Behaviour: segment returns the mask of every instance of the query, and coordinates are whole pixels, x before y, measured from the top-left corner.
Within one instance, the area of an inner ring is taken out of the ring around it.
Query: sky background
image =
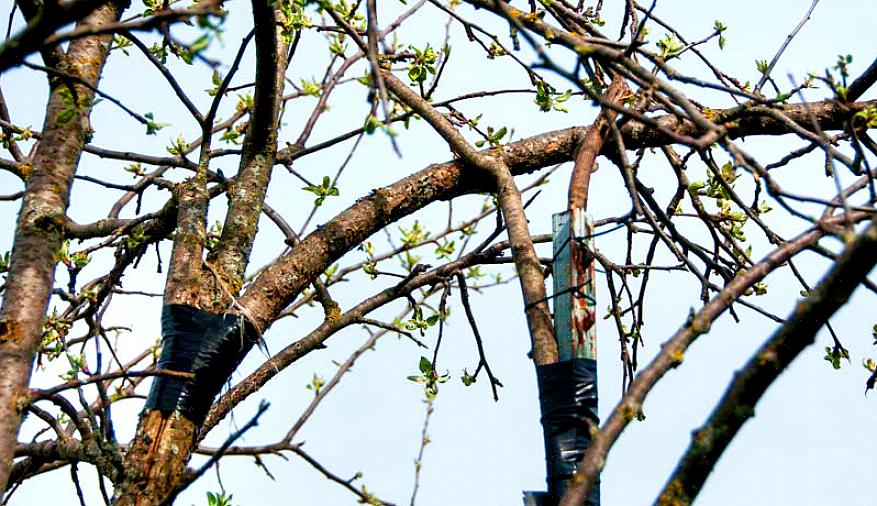
[[[697,501],[704,505],[871,504],[874,492],[872,464],[877,445],[870,432],[877,422],[873,396],[863,396],[866,373],[861,360],[874,355],[870,330],[876,319],[872,295],[861,292],[831,321],[852,356],[837,372],[822,357],[830,339],[824,331],[764,396],[755,414],[722,458]],[[492,369],[505,385],[494,403],[485,377],[467,389],[458,379],[465,367],[471,372],[478,361],[473,339],[457,304],[448,325],[438,367],[453,378],[441,387],[430,422],[417,503],[422,506],[457,504],[520,504],[521,491],[544,489],[544,461],[534,373],[517,282],[475,295],[473,303]],[[405,339],[383,337],[321,405],[296,438],[314,458],[343,478],[362,472],[361,483],[384,500],[408,504],[425,408],[421,386],[404,379],[415,373],[422,352]],[[645,402],[646,421],[630,425],[609,455],[603,476],[602,501],[605,505],[651,504],[688,443],[691,431],[704,421],[733,374],[774,329],[774,323],[741,307],[742,323],[725,315],[688,351],[682,366],[666,375]],[[729,75],[757,81],[756,60],[769,60],[809,7],[810,0],[763,2],[696,2],[659,0],[655,13],[693,41],[709,34],[716,18],[728,26],[726,48],[721,52],[713,40],[702,50]],[[142,127],[104,102],[93,114],[94,145],[159,154],[178,133],[193,138],[196,128],[161,79],[133,50],[129,59],[115,53],[107,65],[101,89],[171,125],[152,138],[142,136]],[[361,328],[351,328],[331,338],[328,349],[310,353],[243,404],[206,441],[217,446],[230,431],[248,421],[263,398],[272,404],[259,423],[238,444],[267,444],[282,436],[311,400],[312,393],[304,388],[314,374],[329,379],[336,366],[369,337]],[[860,74],[875,56],[870,36],[876,7],[871,4],[823,0],[772,73],[779,83],[833,66],[839,54],[853,54],[852,76]],[[399,135],[402,159],[392,153],[385,135],[366,137],[339,182],[341,195],[322,206],[309,230],[376,188],[450,156],[447,146],[421,121]],[[248,458],[224,458],[218,474],[236,504],[356,504],[356,498],[291,454],[287,461],[272,455],[262,460],[276,479],[269,478]],[[513,126],[515,139],[591,121],[595,109],[580,99],[569,100],[570,114],[541,114],[529,96],[511,96],[461,104],[467,114],[483,113],[482,125]],[[687,277],[653,273],[640,363],[644,365],[683,322],[697,299],[699,286]],[[485,62],[456,25],[452,30],[453,53],[438,100],[479,89],[529,87],[525,74],[505,61]],[[118,296],[106,322],[133,325],[133,331],[119,338],[122,351],[132,353],[159,338],[160,299]],[[15,123],[40,128],[46,90],[41,76],[15,69],[0,78]],[[605,419],[621,395],[621,369],[613,322],[598,321],[601,419]],[[318,124],[312,142],[331,137],[364,119],[367,110],[362,87],[334,93],[330,110]],[[75,504],[75,493],[66,469],[26,482],[12,498],[11,505]],[[598,219],[628,211],[618,171],[604,160],[593,179],[589,211]],[[299,182],[278,168],[268,201],[297,227],[311,209]],[[551,215],[563,207],[570,167],[563,166],[528,211],[532,233],[550,233]],[[830,196],[833,184],[822,175],[821,158],[815,155],[781,170],[780,179],[790,190]],[[80,223],[103,217],[113,194],[78,180],[72,197],[71,216]],[[405,42],[443,44],[445,15],[426,5],[403,33]],[[318,308],[278,323],[265,336],[272,354],[312,329],[320,316]],[[782,316],[789,313],[799,290],[787,272],[768,277],[769,293],[756,302]],[[250,20],[245,1],[230,0],[225,45],[212,48],[211,54],[229,62]],[[295,168],[312,181],[335,173],[352,143],[303,159]],[[768,163],[804,142],[786,137],[743,140],[742,147]],[[165,275],[157,274],[154,254],[125,276],[124,288],[161,292]],[[253,270],[282,252],[282,236],[264,219],[252,262]],[[121,164],[84,155],[79,172],[126,184],[132,180]],[[358,278],[331,290],[344,310],[386,285]],[[663,163],[643,165],[639,173],[663,203],[675,188]],[[286,109],[281,144],[293,141],[316,99],[298,102]],[[446,222],[448,203],[438,203],[388,229],[394,234],[418,220],[435,231]],[[319,77],[324,69],[323,56],[301,50],[292,61],[290,78]],[[120,440],[129,440],[142,402],[133,399],[114,406]],[[220,490],[213,470],[183,494],[177,504],[206,504],[205,492]],[[18,203],[0,202],[0,252],[10,249]],[[171,64],[191,90],[210,89],[210,70]],[[600,237],[596,246],[611,257],[623,259],[624,232]],[[484,196],[468,196],[453,202],[455,223],[481,207]],[[799,265],[814,285],[828,264],[804,253]],[[791,235],[803,224],[774,212],[767,217],[782,234]],[[682,88],[711,108],[733,106],[724,96]],[[238,381],[267,358],[254,349],[231,381]],[[620,17],[617,2],[606,2],[607,33],[616,33]],[[90,504],[99,504],[92,470],[81,466]],[[0,172],[0,194],[21,189],[16,179]],[[161,205],[168,195],[155,192],[144,199],[144,212]],[[405,6],[381,2],[383,25]],[[80,279],[90,279],[111,256],[97,257]],[[212,166],[233,175],[237,160],[227,156]],[[252,74],[252,58],[247,58],[236,81],[243,84]],[[35,379],[37,386],[58,382],[51,368]],[[704,69],[685,60],[675,67],[703,76]],[[598,308],[606,308],[606,290],[603,277],[598,286]],[[388,321],[404,306],[395,303],[378,315]],[[355,250],[342,260],[343,265],[365,259]],[[822,89],[806,91],[810,101],[827,97]],[[768,246],[751,233],[759,258]],[[494,31],[507,39],[502,23],[487,23]],[[655,43],[664,32],[653,26],[649,39]],[[458,12],[474,20],[475,12],[463,5]],[[195,101],[206,109],[209,98],[202,92]],[[381,249],[385,238],[381,232],[371,239]],[[519,54],[526,63],[535,60],[527,49]],[[569,85],[552,77],[559,90]],[[435,343],[435,328],[424,339]],[[211,210],[210,222],[223,216]],[[658,262],[673,262],[665,253]]]

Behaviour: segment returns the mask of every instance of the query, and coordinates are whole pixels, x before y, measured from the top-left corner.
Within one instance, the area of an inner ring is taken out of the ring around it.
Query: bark
[[[35,353],[41,341],[42,328],[54,280],[55,256],[63,240],[70,189],[82,149],[91,133],[89,118],[94,94],[88,87],[52,79],[42,136],[26,181],[25,192],[16,228],[10,269],[0,317],[0,404],[0,489],[5,489],[10,470],[23,408],[29,400],[28,385]],[[71,43],[62,63],[64,71],[96,87],[108,54],[109,36],[82,38]],[[128,2],[110,2],[98,8],[84,20],[83,24],[101,25],[117,21]]]
[[[532,242],[521,196],[508,165],[504,161],[500,150],[480,152],[473,148],[450,122],[424,99],[390,73],[384,73],[382,77],[387,87],[396,97],[423,117],[462,159],[466,171],[482,172],[491,178],[507,230],[524,303],[529,332],[531,337],[533,358],[537,365],[557,362],[557,349],[545,287],[545,276]]]
[[[553,338],[540,265],[533,250],[522,203],[512,176],[571,159],[586,130],[578,128],[551,133],[488,152],[463,151],[467,164],[454,162],[433,166],[369,195],[305,239],[260,276],[244,296],[235,302],[248,261],[276,153],[276,126],[286,55],[277,39],[275,12],[266,1],[254,0],[257,52],[256,96],[238,175],[229,189],[229,210],[218,250],[204,262],[205,217],[208,204],[204,167],[194,179],[178,186],[174,194],[177,206],[176,235],[165,295],[167,303],[187,304],[215,312],[238,310],[261,329],[267,329],[280,311],[332,263],[382,227],[437,200],[481,190],[497,191],[507,223],[525,298],[537,363],[551,362],[551,350],[537,346]],[[6,486],[35,350],[39,346],[45,314],[54,280],[54,256],[64,238],[70,185],[90,130],[88,119],[93,93],[84,86],[72,85],[76,111],[68,118],[69,102],[63,94],[69,83],[53,80],[45,123],[32,169],[28,168],[26,188],[15,236],[12,265],[0,315],[0,485]],[[149,411],[142,417],[138,432],[126,457],[127,472],[120,478],[117,504],[158,504],[168,499],[179,486],[199,427],[178,414]],[[107,54],[107,35],[76,38],[60,61],[64,71],[96,86]],[[776,119],[741,108],[703,113],[731,138],[743,135],[788,133],[789,127]],[[21,55],[40,48],[59,21],[39,18],[21,34],[26,45],[16,39],[0,47],[0,70],[19,63]],[[86,23],[101,24],[116,22],[127,1],[75,0],[56,7],[91,15]],[[628,149],[678,142],[678,138],[632,120],[621,129]],[[860,104],[821,103],[810,106],[825,130],[840,128]],[[665,129],[693,139],[707,133],[705,124],[667,116],[654,120]],[[802,128],[811,129],[810,111],[798,105],[778,109]],[[610,154],[618,148],[607,142],[601,153]]]
[[[247,313],[244,307],[235,302],[248,262],[276,154],[276,136],[286,65],[286,55],[277,22],[277,12],[267,2],[256,0],[253,5],[257,65],[255,98],[238,174],[228,190],[229,208],[217,249],[204,259],[207,205],[206,174],[208,159],[203,156],[196,177],[177,187],[179,209],[176,234],[165,291],[165,304],[184,304],[215,313],[230,311]],[[118,487],[114,505],[154,505],[171,501],[177,492],[188,483],[185,476],[199,426],[178,411],[166,413],[153,409],[141,415],[136,436],[125,458],[126,475]],[[205,141],[201,152],[209,152],[209,136],[213,125],[204,125]],[[212,113],[204,121],[213,122]]]
[[[246,309],[246,315],[260,330],[265,331],[284,307],[333,262],[385,226],[424,207],[437,200],[447,200],[466,193],[496,190],[496,180],[491,174],[466,168],[464,162],[454,161],[428,167],[391,185],[374,191],[306,237],[286,255],[266,269],[237,301],[237,305]],[[552,132],[507,145],[490,154],[507,167],[512,175],[528,173],[553,164],[572,160],[587,129],[578,127]],[[775,135],[789,133],[789,126],[772,118],[741,110],[713,111],[716,122],[733,121],[727,128],[730,138],[746,135],[753,131]],[[672,143],[674,139],[632,120],[621,129],[627,149]],[[174,439],[153,446],[152,453],[155,457],[174,454],[185,448],[187,458],[196,429],[190,422],[180,419],[173,422]],[[868,104],[848,104],[849,109],[832,102],[810,104],[824,130],[842,128],[847,117]],[[662,126],[685,134],[697,135],[701,130],[692,123],[668,116],[656,119]],[[783,112],[802,127],[811,128],[805,106],[783,106]],[[179,477],[185,470],[179,457],[176,462],[168,462],[168,468]],[[140,451],[151,438],[146,431],[138,435],[135,444],[142,445],[132,452]],[[149,498],[143,495],[140,502],[122,502],[121,497],[116,504],[152,504],[158,497]],[[612,142],[606,142],[601,153],[610,154],[617,149]],[[159,484],[171,491],[176,484],[167,482]],[[150,473],[141,474],[142,483],[148,482]],[[170,473],[155,475],[164,480]],[[137,468],[131,468],[128,473],[138,473]],[[179,428],[182,423],[189,424],[183,429]]]
[[[533,245],[521,195],[507,166],[491,159],[488,163],[496,182],[499,203],[507,229],[523,299],[529,332],[531,336],[533,360],[538,365],[555,363],[558,359],[557,345],[554,333],[551,313],[548,306],[545,285],[545,275]]]
[[[29,20],[27,26],[21,31],[0,45],[0,72],[19,64],[27,56],[33,52],[45,49],[44,41],[58,29],[69,23],[85,18],[103,4],[116,4],[120,2],[107,2],[107,0],[75,0],[66,2],[46,2],[43,9],[36,12],[35,8],[29,12],[27,7],[22,8]],[[33,16],[28,15],[32,12]]]
[[[309,284],[311,280],[344,254],[390,223],[419,210],[437,200],[447,200],[463,194],[496,190],[489,174],[465,170],[463,162],[453,161],[428,167],[384,188],[376,189],[305,238],[294,248],[260,274],[239,300],[255,324],[264,332],[278,314]],[[506,145],[494,152],[514,175],[526,174],[550,165],[571,161],[586,131],[585,127],[574,127],[543,134]],[[808,117],[808,107],[823,131],[843,129],[852,114],[874,104],[870,102],[847,104],[828,101],[784,106],[776,108],[798,126],[810,130],[814,127]],[[791,132],[788,125],[772,117],[752,112],[746,106],[730,109],[709,111],[713,121],[725,128],[727,137],[733,139],[751,135],[783,135]],[[642,123],[631,120],[620,129],[626,148],[630,150],[674,144],[674,139]],[[681,135],[696,136],[703,131],[692,122],[668,115],[655,118],[656,123]],[[604,145],[601,154],[610,156],[618,150],[610,138]],[[279,160],[290,160],[290,151],[278,155]]]
[[[257,58],[254,100],[254,109],[251,113],[237,178],[228,190],[229,207],[223,227],[218,248],[208,259],[229,286],[229,291],[236,296],[240,288],[247,267],[272,170],[276,160],[277,125],[281,108],[281,101],[287,64],[287,52],[277,25],[276,12],[269,6],[270,2],[253,1]]]
[[[588,128],[576,155],[569,187],[569,210],[578,209],[586,210],[587,206],[590,176],[593,171],[597,156],[599,155],[610,133],[610,123],[614,121],[617,115],[613,110],[603,109],[593,124]],[[627,88],[622,77],[616,76],[606,94],[606,100],[611,103],[616,103],[623,93],[627,92]]]

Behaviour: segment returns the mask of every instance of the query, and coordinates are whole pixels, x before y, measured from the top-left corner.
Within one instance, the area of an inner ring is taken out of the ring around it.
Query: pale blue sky
[[[872,464],[877,445],[870,432],[877,422],[873,396],[862,396],[867,375],[860,362],[872,353],[873,295],[861,293],[832,320],[853,360],[836,372],[821,358],[830,339],[823,333],[770,390],[709,479],[697,503],[707,505],[848,505],[873,503]],[[519,505],[521,491],[544,489],[542,445],[533,367],[526,355],[530,344],[515,283],[477,295],[473,302],[493,370],[505,385],[494,404],[484,377],[467,389],[456,378],[477,363],[473,340],[458,306],[450,322],[439,363],[454,379],[442,386],[431,422],[417,505]],[[362,483],[384,500],[406,505],[410,496],[424,410],[422,390],[404,377],[415,373],[421,352],[406,340],[387,335],[361,360],[298,435],[311,455],[342,477],[364,472]],[[726,315],[686,355],[684,365],[668,374],[645,403],[646,422],[631,424],[608,458],[602,485],[604,506],[651,504],[687,444],[690,431],[703,422],[732,375],[772,330],[775,324],[743,308],[739,325]],[[663,0],[654,12],[693,41],[709,34],[716,18],[729,25],[724,52],[711,42],[704,50],[725,73],[756,81],[755,60],[769,59],[810,5],[810,0],[763,2],[699,2]],[[195,126],[152,68],[129,66],[119,53],[108,64],[102,87],[136,109],[173,124],[154,137],[144,138],[140,126],[104,102],[94,113],[95,145],[159,154],[178,133],[193,137]],[[871,35],[875,9],[873,3],[823,0],[772,74],[785,86],[789,71],[799,78],[833,65],[838,54],[853,54],[852,75],[860,73],[875,56]],[[325,479],[294,455],[287,462],[270,456],[263,459],[277,480],[273,482],[246,457],[222,460],[221,481],[239,505],[356,505],[356,497]],[[411,131],[400,131],[401,160],[391,154],[385,136],[369,136],[340,181],[341,196],[326,203],[311,228],[367,193],[430,163],[449,159],[448,147],[421,122],[414,122]],[[314,372],[326,378],[368,335],[357,327],[334,336],[326,349],[305,357],[235,411],[238,426],[249,418],[262,398],[273,405],[257,428],[246,435],[243,444],[268,443],[283,435],[313,395],[304,388]],[[657,273],[652,280],[641,365],[682,324],[700,289],[691,279]],[[573,98],[568,115],[543,115],[529,99],[515,96],[462,105],[465,113],[484,112],[483,124],[514,126],[516,138],[589,121],[594,110]],[[452,60],[440,99],[487,87],[527,87],[523,73],[504,62],[485,62],[466,53],[473,48],[455,27]],[[40,127],[45,93],[41,79],[13,70],[0,79],[16,122]],[[122,348],[132,350],[158,338],[159,300],[120,296],[111,322],[136,324]],[[613,323],[598,321],[601,418],[605,418],[620,396],[621,372]],[[10,504],[75,504],[75,495],[66,470],[25,483]],[[590,210],[598,219],[627,211],[618,171],[605,161],[593,178]],[[360,88],[332,96],[331,109],[313,134],[316,141],[359,121],[368,111]],[[269,200],[297,226],[310,209],[300,183],[278,169]],[[550,214],[561,210],[569,168],[564,166],[529,210],[533,233],[550,232]],[[819,157],[809,157],[781,171],[781,181],[804,191],[831,193],[832,183],[823,177]],[[442,45],[445,17],[426,5],[403,33],[407,40]],[[91,221],[105,213],[107,195],[84,182],[76,183],[71,214],[78,221]],[[782,271],[768,278],[770,293],[757,302],[781,315],[788,314],[798,291],[791,276]],[[272,353],[310,330],[319,315],[316,311],[277,324],[266,336]],[[347,153],[343,148],[304,159],[296,168],[313,181],[333,172]],[[229,62],[247,22],[246,2],[235,0],[226,5],[236,13],[217,55]],[[804,143],[788,137],[744,141],[741,146],[768,161]],[[155,273],[155,257],[147,257],[140,268],[125,276],[125,287],[160,292],[164,279]],[[264,220],[253,267],[268,261],[281,250],[279,233]],[[85,156],[80,171],[120,182],[131,181],[120,165]],[[377,283],[348,283],[332,291],[344,308],[379,289]],[[293,60],[290,75],[296,80],[322,74],[321,59],[302,50]],[[204,491],[219,489],[213,470],[179,498],[178,504],[205,504]],[[0,251],[9,250],[17,205],[0,201]],[[643,165],[640,174],[666,201],[668,168],[659,163]],[[280,141],[293,141],[313,100],[286,109],[287,132]],[[401,223],[409,227],[414,218],[437,227],[445,222],[447,205],[442,202]],[[194,90],[210,88],[208,70],[189,68],[184,82]],[[622,233],[601,237],[596,245],[606,254],[623,255]],[[799,265],[814,284],[827,264],[805,254]],[[456,221],[481,205],[482,197],[467,197],[454,204]],[[138,401],[127,401],[113,410],[118,420],[132,420],[141,407]],[[233,381],[239,380],[266,357],[254,349]],[[606,2],[607,32],[616,32],[618,1]],[[725,97],[693,92],[706,106],[731,106]],[[767,215],[783,231],[797,230],[802,223]],[[0,194],[18,190],[17,182],[0,172]],[[228,420],[208,440],[216,445],[235,424]],[[679,69],[705,76],[702,66],[682,64]],[[234,173],[234,159],[219,160],[226,174]],[[121,437],[129,437],[134,425],[120,423]],[[402,307],[398,303],[380,315],[387,320]],[[167,195],[155,194],[144,206],[160,204]],[[827,97],[825,90],[810,90],[808,99]],[[85,470],[86,484],[94,493],[92,470]],[[355,250],[344,261],[361,261],[363,254]],[[206,106],[209,96],[199,94],[197,104]],[[664,33],[653,26],[651,41]],[[522,50],[523,61],[532,61],[532,53]],[[397,1],[381,7],[398,10]],[[501,23],[491,25],[505,37]],[[601,283],[598,298],[608,293]]]

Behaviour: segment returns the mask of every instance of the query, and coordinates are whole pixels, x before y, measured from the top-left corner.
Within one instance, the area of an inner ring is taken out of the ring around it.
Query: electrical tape
[[[573,359],[552,364],[537,366],[537,374],[543,430],[545,441],[548,493],[540,498],[542,505],[557,504],[566,491],[579,463],[590,445],[591,437],[590,427],[599,427],[597,406],[598,398],[596,361],[591,359]],[[593,486],[585,503],[588,506],[599,506],[599,482]]]
[[[162,347],[157,369],[193,373],[195,379],[190,379],[167,376],[155,376],[144,409],[156,409],[166,414],[178,412],[198,426],[202,424],[216,396],[246,354],[260,338],[256,328],[240,315],[210,313],[188,305],[170,304],[162,307]]]

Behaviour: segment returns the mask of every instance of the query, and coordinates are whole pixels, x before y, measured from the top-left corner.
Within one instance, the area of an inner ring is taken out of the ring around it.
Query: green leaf
[[[843,358],[849,360],[849,351],[842,347],[830,347],[826,346],[825,348],[826,354],[824,360],[828,361],[836,371],[841,368],[841,359]]]
[[[427,375],[433,372],[432,364],[429,359],[425,357],[421,357],[419,363],[419,369],[423,374]]]
[[[501,127],[497,132],[489,137],[490,140],[493,141],[497,142],[505,136],[508,131],[506,127]]]
[[[769,64],[767,60],[756,60],[756,66],[758,71],[763,75],[767,74],[769,66]]]
[[[338,196],[340,193],[337,187],[333,185],[329,176],[324,176],[320,186],[309,185],[302,188],[304,190],[312,193],[317,196],[314,202],[314,206],[318,207],[322,205],[326,197],[333,196]]]
[[[155,135],[157,131],[162,129],[169,125],[168,123],[163,123],[154,121],[154,116],[152,112],[147,112],[144,116],[147,121],[146,125],[147,129],[147,135]]]
[[[310,383],[306,385],[306,389],[313,391],[315,395],[319,395],[322,389],[326,382],[315,373],[313,373],[312,379]]]
[[[374,133],[376,129],[382,126],[382,122],[378,118],[373,115],[370,115],[367,120],[364,126],[364,131],[370,135]]]
[[[461,377],[461,380],[465,387],[466,386],[470,386],[475,383],[476,383],[477,378],[474,376],[469,374],[467,370],[465,368]]]
[[[322,89],[316,81],[312,79],[311,81],[305,80],[301,80],[302,93],[310,96],[319,97],[321,93]]]
[[[670,59],[678,55],[678,54],[686,46],[679,41],[671,34],[666,34],[663,39],[660,40],[656,43],[661,51],[660,56],[665,59]]]

